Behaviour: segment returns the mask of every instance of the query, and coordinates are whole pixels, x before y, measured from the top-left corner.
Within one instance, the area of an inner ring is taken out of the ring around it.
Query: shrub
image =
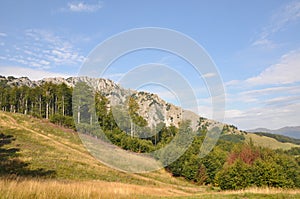
[[[60,115],[61,114],[55,114],[50,117],[50,122],[66,127],[70,128],[75,129],[75,125],[73,117]]]

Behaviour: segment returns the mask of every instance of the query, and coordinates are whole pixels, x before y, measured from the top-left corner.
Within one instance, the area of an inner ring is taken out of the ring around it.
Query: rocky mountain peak
[[[182,108],[174,105],[163,100],[156,94],[151,93],[142,91],[137,91],[123,88],[118,84],[108,79],[99,78],[81,77],[77,77],[61,78],[63,77],[46,78],[37,81],[33,81],[26,77],[15,78],[10,76],[11,77],[6,77],[0,76],[0,81],[4,81],[10,86],[25,86],[32,87],[39,86],[46,83],[61,84],[65,84],[70,87],[74,87],[79,82],[84,82],[95,91],[99,92],[107,98],[113,105],[122,104],[126,103],[127,96],[133,96],[137,102],[139,106],[138,114],[148,121],[148,127],[152,127],[162,122],[168,126],[173,125],[177,127],[182,120],[190,120],[193,129],[197,129],[200,116],[192,111],[182,109]],[[227,125],[227,133],[240,134],[241,132],[235,128],[232,128],[232,125]],[[213,125],[217,122],[208,119],[202,118],[206,121],[202,125]]]

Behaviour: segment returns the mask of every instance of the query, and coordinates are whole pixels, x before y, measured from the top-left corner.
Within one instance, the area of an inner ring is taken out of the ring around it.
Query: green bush
[[[253,181],[250,169],[250,166],[245,163],[240,159],[238,159],[231,165],[226,165],[224,169],[217,173],[215,180],[215,185],[220,187],[220,188],[224,190],[229,189],[236,190],[245,188],[251,185]]]
[[[75,129],[75,125],[73,117],[60,115],[61,114],[55,114],[50,117],[50,122],[52,122],[52,123],[60,125],[68,128]]]

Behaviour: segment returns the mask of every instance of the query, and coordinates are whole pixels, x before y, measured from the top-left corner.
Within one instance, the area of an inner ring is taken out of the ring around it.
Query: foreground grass
[[[147,186],[128,184],[114,182],[92,181],[71,181],[67,182],[54,180],[45,180],[41,181],[35,180],[0,180],[0,198],[10,198],[20,199],[23,198],[37,198],[46,199],[50,198],[54,199],[59,198],[136,198],[140,196],[168,196],[181,195],[185,195],[185,192],[180,192],[167,187],[162,188],[151,186]]]
[[[2,180],[0,182],[0,199],[6,199],[37,198],[44,199],[53,198],[51,199],[66,198],[64,199],[73,198],[81,198],[85,199],[92,198],[164,198],[191,198],[216,199],[220,198],[224,199],[231,198],[265,198],[287,199],[285,198],[293,199],[300,198],[300,190],[284,190],[272,188],[267,188],[263,189],[259,188],[254,188],[238,191],[226,191],[222,192],[206,191],[202,193],[188,193],[166,186],[161,187],[136,185],[113,182],[93,181],[69,181],[47,180],[32,180],[28,179],[18,180]]]

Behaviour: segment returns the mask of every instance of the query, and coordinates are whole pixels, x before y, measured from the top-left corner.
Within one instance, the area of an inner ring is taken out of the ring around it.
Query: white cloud
[[[229,110],[226,111],[226,122],[231,123],[243,129],[251,129],[259,127],[264,127],[274,129],[286,126],[295,126],[300,125],[300,76],[300,49],[288,52],[279,59],[276,63],[269,66],[258,74],[243,80],[232,80],[225,83],[226,89],[229,92],[227,100],[227,106]],[[271,18],[269,24],[264,27],[257,38],[252,44],[251,49],[256,51],[250,51],[252,56],[259,49],[259,53],[266,52],[260,50],[274,50],[282,45],[271,38],[278,38],[285,30],[293,28],[293,23],[299,23],[300,19],[300,1],[293,1],[285,5],[275,12]]]
[[[28,67],[35,67],[41,69],[49,69],[50,67],[69,66],[79,66],[84,60],[84,56],[80,53],[79,49],[75,48],[72,43],[69,39],[57,35],[52,32],[38,29],[29,29],[24,31],[24,38],[16,43],[7,47],[14,53],[9,54],[9,52],[1,56],[6,58],[2,60],[10,61],[9,62],[21,64]]]
[[[253,46],[262,46],[272,48],[276,47],[276,46],[269,38],[271,35],[282,30],[288,25],[291,23],[300,19],[300,1],[293,1],[282,7],[274,13],[269,24],[262,31],[259,38],[252,43]]]
[[[207,73],[201,76],[204,78],[208,78],[215,77],[217,75],[214,73]]]
[[[272,22],[271,22],[269,30],[272,31],[269,33],[273,33],[282,30],[285,26],[294,21],[299,19],[300,17],[300,2],[298,1],[294,1],[290,3],[289,3],[281,8],[281,9],[272,16]],[[267,34],[266,32],[265,34]]]
[[[8,35],[6,33],[0,32],[0,37],[6,37]]]
[[[95,4],[88,4],[84,2],[71,2],[66,6],[68,6],[68,10],[72,12],[95,12],[102,8],[103,6],[101,2],[99,2]]]
[[[228,94],[227,103],[231,109],[226,111],[226,117],[225,122],[231,123],[244,129],[250,129],[259,127],[274,128],[280,128],[286,126],[291,126],[300,125],[300,114],[299,110],[300,106],[300,86],[299,82],[294,84],[285,86],[279,86],[275,87],[271,86],[266,88],[256,89],[235,93]],[[235,109],[231,107],[239,107]]]
[[[259,74],[256,76],[251,77],[245,80],[231,80],[225,83],[226,88],[234,88],[234,87],[238,88],[243,88],[243,89],[261,85],[283,85],[295,83],[300,82],[300,50],[296,51],[292,51],[284,55],[280,58],[279,62],[268,67]],[[279,89],[281,88],[276,88]]]
[[[267,68],[258,75],[249,78],[245,80],[233,80],[227,83],[226,82],[227,90],[231,92],[228,94],[227,103],[231,109],[226,111],[226,122],[231,123],[243,129],[251,129],[260,127],[264,127],[274,129],[286,126],[295,126],[300,125],[300,111],[300,75],[300,51],[293,51],[284,55],[277,64],[274,64]]]
[[[267,106],[272,107],[283,107],[281,106],[295,103],[300,102],[300,97],[298,96],[279,96],[281,97],[277,97],[270,99],[269,99],[264,102]]]
[[[229,81],[224,83],[224,86],[227,87],[239,85],[242,81],[240,80],[231,80]]]
[[[297,52],[291,52],[283,56],[282,57],[279,63],[272,65],[259,74],[258,76],[252,77],[246,80],[245,83],[252,85],[260,85],[281,84],[288,84],[298,82],[300,82],[300,53],[299,51]]]
[[[262,46],[267,49],[273,49],[277,47],[279,45],[277,45],[272,41],[268,39],[264,38],[261,38],[257,40],[252,43],[252,46]]]
[[[272,87],[261,89],[257,89],[245,91],[240,93],[240,95],[246,96],[244,95],[251,96],[257,96],[266,95],[274,93],[283,92],[291,94],[300,93],[300,86],[281,86],[277,87]]]
[[[233,124],[238,125],[239,128],[244,129],[250,129],[262,127],[273,129],[280,128],[286,126],[296,126],[300,125],[300,121],[299,120],[300,116],[300,112],[297,110],[300,110],[300,101],[292,103],[286,104],[279,106],[271,106],[273,107],[268,106],[251,108],[246,110],[241,111],[237,110],[231,110],[227,111],[225,122]]]
[[[8,76],[23,77],[27,77],[32,80],[38,80],[42,79],[46,77],[62,77],[66,78],[72,76],[70,75],[69,75],[58,73],[42,70],[33,69],[29,68],[20,67],[12,66],[0,66],[0,74],[4,76]]]
[[[225,113],[225,118],[228,118],[226,119],[231,118],[237,118],[242,117],[244,113],[243,112],[243,111],[235,109],[229,109],[231,110],[226,110]]]

